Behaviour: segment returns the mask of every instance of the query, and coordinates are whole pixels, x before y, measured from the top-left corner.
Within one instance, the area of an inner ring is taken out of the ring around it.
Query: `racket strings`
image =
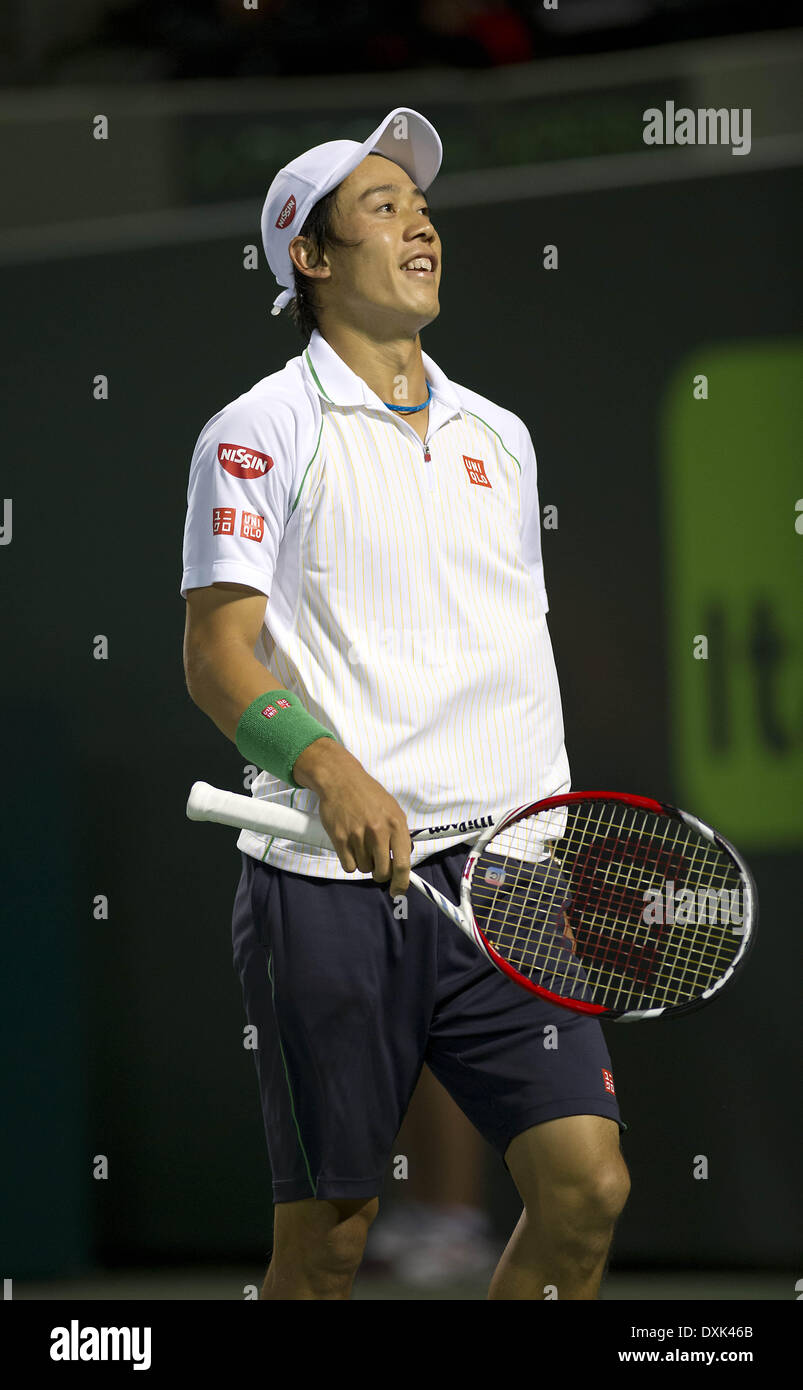
[[[599,918],[603,916],[598,908],[586,916],[586,922],[582,925],[591,929],[590,934],[578,931],[584,962],[588,965],[596,966],[597,975],[601,977],[628,966],[637,981],[644,968],[650,966],[650,955],[645,961],[645,952],[638,953],[638,941],[635,942],[636,951],[634,951],[634,940],[623,940],[621,934],[616,938],[603,939],[596,929],[604,924]],[[611,892],[610,876],[607,885],[609,889],[607,908],[616,909],[621,913],[621,904],[616,900],[622,896],[615,891],[615,883]],[[522,950],[520,923],[515,931],[512,945],[523,957],[528,953]],[[671,959],[664,962],[664,975],[670,976],[670,980],[664,980],[664,988],[671,981]],[[542,901],[529,903],[538,917],[538,908],[543,909],[543,894],[539,894]],[[704,951],[697,951],[694,965],[698,968],[704,957]],[[553,960],[566,959],[563,950],[557,955],[553,948]],[[521,878],[521,861],[517,867],[517,877]],[[532,942],[532,931],[528,931],[526,939]],[[688,951],[693,953],[693,945],[688,944]],[[574,921],[577,927],[577,912],[575,912]],[[711,936],[710,929],[705,935]],[[544,960],[542,951],[539,958]],[[506,915],[510,920],[510,911]]]
[[[469,896],[478,925],[494,949],[522,974],[565,997],[583,999],[617,1010],[686,1003],[720,978],[741,947],[740,912],[734,911],[740,898],[741,876],[729,856],[682,820],[620,803],[593,799],[523,817],[492,838],[473,865]]]

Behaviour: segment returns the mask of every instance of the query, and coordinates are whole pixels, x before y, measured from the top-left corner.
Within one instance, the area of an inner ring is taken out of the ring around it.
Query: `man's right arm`
[[[192,700],[233,743],[241,714],[258,696],[269,690],[282,688],[282,684],[253,654],[263,622],[267,599],[263,593],[235,582],[219,582],[207,587],[187,590],[183,655],[186,686]],[[344,746],[331,738],[318,738],[297,757],[291,773],[297,783],[314,791],[319,796],[319,814],[345,871],[371,873],[377,882],[390,882],[391,896],[406,893],[409,882],[410,852],[409,831],[403,809]]]

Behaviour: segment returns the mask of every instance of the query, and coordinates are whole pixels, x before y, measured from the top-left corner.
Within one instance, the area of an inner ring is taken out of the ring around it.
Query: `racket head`
[[[610,791],[578,791],[537,801],[508,812],[478,837],[464,866],[460,892],[461,908],[478,947],[504,974],[539,997],[581,1013],[621,1023],[675,1017],[704,1006],[717,996],[746,958],[754,940],[758,917],[757,890],[748,866],[731,843],[694,815],[652,798]]]

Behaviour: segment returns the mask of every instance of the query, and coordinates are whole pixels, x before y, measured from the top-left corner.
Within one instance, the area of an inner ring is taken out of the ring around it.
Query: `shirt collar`
[[[321,397],[339,406],[365,405],[373,408],[386,409],[385,404],[334,350],[316,328],[303,355],[303,363]],[[445,409],[441,419],[450,418],[461,411],[461,404],[454,386],[433,360],[422,351],[422,363],[432,391],[432,402]]]

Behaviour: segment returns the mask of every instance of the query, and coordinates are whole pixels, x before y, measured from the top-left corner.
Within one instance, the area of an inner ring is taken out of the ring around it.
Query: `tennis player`
[[[559,689],[547,626],[535,457],[528,429],[515,414],[451,380],[421,348],[420,332],[438,316],[443,250],[424,194],[441,166],[441,141],[430,123],[413,110],[396,109],[363,141],[335,140],[309,150],[277,173],[266,198],[261,227],[267,260],[281,288],[273,313],[289,306],[308,347],[214,415],[199,435],[190,470],[181,591],[186,598],[185,671],[189,695],[257,770],[251,793],[319,814],[336,850],[317,850],[242,831],[242,870],[233,911],[233,949],[248,1021],[256,1029],[256,1063],[273,1184],[275,1241],[261,1296],[266,1299],[349,1299],[400,1125],[425,1062],[507,1166],[524,1207],[490,1282],[490,1299],[595,1299],[629,1185],[610,1060],[599,1022],[538,1000],[506,979],[420,894],[406,894],[411,866],[448,896],[457,896],[467,845],[452,837],[411,847],[410,827],[457,826],[491,807],[502,811],[570,788]],[[502,258],[528,258],[513,226],[494,222],[476,275],[497,274]]]

